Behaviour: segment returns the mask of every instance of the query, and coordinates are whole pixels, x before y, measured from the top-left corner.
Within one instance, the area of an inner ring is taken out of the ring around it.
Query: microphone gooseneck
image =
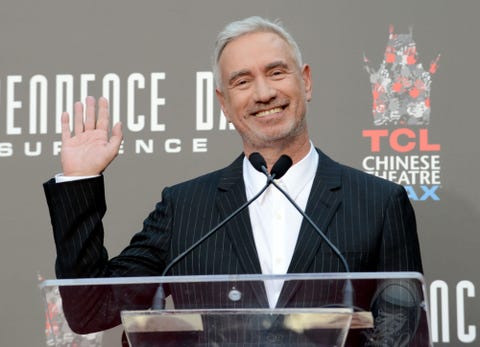
[[[171,268],[201,244],[208,238],[216,232],[233,218],[246,208],[262,194],[267,189],[269,185],[273,183],[274,176],[269,174],[266,168],[266,163],[263,157],[259,153],[255,152],[250,155],[249,160],[256,170],[263,172],[265,171],[268,179],[264,187],[251,199],[246,202],[217,225],[175,258],[168,263],[161,275],[162,278],[169,272]],[[160,283],[154,296],[152,306],[153,309],[165,309],[165,301],[166,297],[162,282]],[[275,175],[283,176],[291,165],[286,164],[290,158],[286,159],[282,159],[283,163],[279,163],[281,158],[273,167],[277,167],[277,174]]]
[[[253,165],[257,171],[264,173],[267,177],[268,181],[276,187],[299,212],[304,218],[313,228],[340,260],[344,268],[346,273],[350,273],[350,268],[345,258],[338,249],[327,237],[317,225],[313,221],[295,202],[274,180],[283,176],[292,165],[292,161],[290,157],[286,155],[282,155],[273,167],[270,174],[268,172],[265,166],[261,165],[259,167],[258,163],[265,163],[264,158],[259,153],[255,152],[250,157],[255,154],[254,159],[258,166]],[[350,279],[347,279],[344,288],[344,305],[348,307],[353,307],[353,302],[354,290]]]

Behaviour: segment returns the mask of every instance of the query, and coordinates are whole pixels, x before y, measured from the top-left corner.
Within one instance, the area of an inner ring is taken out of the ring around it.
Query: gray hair
[[[213,61],[213,71],[215,82],[218,89],[221,85],[221,80],[218,63],[224,49],[228,43],[239,37],[250,33],[263,32],[270,32],[276,34],[286,41],[289,46],[291,47],[294,54],[294,57],[299,67],[302,67],[302,59],[300,50],[297,44],[293,38],[285,29],[282,25],[279,20],[272,21],[258,16],[253,16],[237,21],[231,22],[218,34],[215,46]]]

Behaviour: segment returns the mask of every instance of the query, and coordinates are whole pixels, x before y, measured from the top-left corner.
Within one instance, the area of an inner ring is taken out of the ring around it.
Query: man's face
[[[259,32],[244,35],[239,37],[227,44],[223,51],[219,61],[219,68],[221,80],[221,86],[216,92],[223,111],[228,120],[232,122],[241,136],[246,151],[258,150],[262,148],[275,146],[280,144],[287,145],[296,140],[300,139],[304,141],[308,136],[305,117],[306,113],[306,103],[311,99],[311,76],[309,67],[305,64],[301,69],[295,60],[291,47],[278,35],[268,32]]]

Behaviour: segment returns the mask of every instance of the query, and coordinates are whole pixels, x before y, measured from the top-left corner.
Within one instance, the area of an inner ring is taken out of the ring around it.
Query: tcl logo
[[[370,139],[370,151],[373,153],[380,152],[383,146],[387,145],[396,152],[401,153],[406,153],[415,150],[422,152],[439,152],[441,148],[440,144],[434,144],[430,143],[428,129],[419,129],[416,131],[409,128],[399,128],[392,131],[388,129],[373,129],[371,130],[367,129],[362,131],[362,136]]]

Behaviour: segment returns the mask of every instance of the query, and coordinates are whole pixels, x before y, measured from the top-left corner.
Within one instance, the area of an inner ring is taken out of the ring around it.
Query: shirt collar
[[[275,180],[294,200],[296,198],[309,182],[313,181],[317,169],[319,156],[312,143],[310,141],[310,150],[307,155],[289,169],[281,179]],[[243,176],[246,188],[247,200],[250,199],[263,188],[266,183],[266,178],[264,174],[256,170],[245,156],[243,163]],[[263,200],[262,195],[259,202]]]

